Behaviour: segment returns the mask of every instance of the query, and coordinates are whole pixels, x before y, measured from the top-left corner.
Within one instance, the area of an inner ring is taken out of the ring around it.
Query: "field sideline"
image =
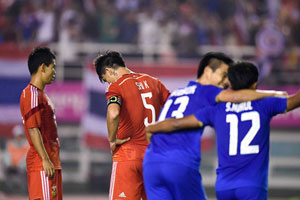
[[[66,195],[62,198],[64,198],[64,200],[107,200],[108,198],[108,196],[104,195]],[[5,195],[0,193],[0,200],[28,200],[28,198],[27,196],[13,195]],[[292,198],[288,199],[278,198],[269,198],[269,200],[300,200],[300,198]],[[217,200],[214,198],[209,198],[206,200]]]

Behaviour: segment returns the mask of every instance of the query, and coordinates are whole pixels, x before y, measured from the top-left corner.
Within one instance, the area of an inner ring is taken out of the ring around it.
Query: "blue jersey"
[[[245,102],[237,104],[233,103],[221,103],[215,106],[207,107],[203,109],[195,114],[196,118],[205,125],[215,126],[217,137],[218,167],[216,171],[217,175],[216,186],[216,191],[226,190],[244,187],[258,187],[267,190],[268,178],[269,148],[270,125],[270,121],[272,117],[279,113],[283,113],[287,107],[287,102],[286,98],[269,97],[260,100]]]
[[[185,130],[178,132],[172,132],[171,134],[161,133],[157,133],[153,135],[152,140],[146,151],[147,155],[144,160],[144,164],[152,162],[159,162],[178,163],[198,170],[199,168],[201,156],[200,155],[200,138],[204,129],[196,129],[192,130]],[[169,118],[181,118],[191,114],[207,106],[216,104],[216,97],[223,89],[210,85],[202,85],[194,81],[190,81],[186,87],[178,89],[171,93],[162,110],[159,117],[159,121]]]

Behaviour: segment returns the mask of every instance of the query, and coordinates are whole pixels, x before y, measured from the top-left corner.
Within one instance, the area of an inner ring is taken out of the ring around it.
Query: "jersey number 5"
[[[151,110],[152,116],[152,120],[150,123],[147,116],[144,120],[144,125],[147,126],[154,123],[155,121],[155,109],[153,105],[147,103],[146,98],[150,98],[151,100],[152,96],[152,93],[150,92],[146,93],[142,93],[141,95],[143,104],[145,108]]]
[[[250,144],[258,132],[260,128],[260,116],[258,112],[254,111],[251,112],[241,113],[241,121],[251,121],[252,125],[251,127],[241,142],[240,147],[240,153],[241,155],[250,154],[255,154],[259,153],[259,145],[250,145]],[[230,124],[230,128],[229,151],[229,155],[232,156],[237,155],[238,141],[238,123],[239,123],[237,115],[233,114],[230,114],[226,115],[226,122]]]

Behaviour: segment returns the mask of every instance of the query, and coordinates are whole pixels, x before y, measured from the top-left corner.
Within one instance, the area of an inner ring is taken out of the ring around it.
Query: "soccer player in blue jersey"
[[[300,91],[298,93],[287,98],[270,97],[259,100],[243,102],[244,103],[220,103],[215,106],[209,106],[204,108],[192,115],[179,119],[168,119],[147,127],[147,135],[150,136],[155,132],[177,132],[168,139],[170,140],[178,134],[188,136],[189,132],[185,128],[195,128],[207,125],[215,126],[217,137],[218,167],[216,171],[217,175],[216,185],[215,187],[218,200],[239,200],[258,199],[262,200],[267,199],[268,167],[269,159],[269,148],[270,122],[271,118],[277,114],[289,111],[300,106]],[[231,65],[228,72],[228,76],[233,90],[243,89],[247,88],[256,89],[258,76],[257,68],[253,64],[246,62]],[[156,138],[156,133],[153,136],[153,143]],[[192,141],[190,147],[196,142]],[[171,135],[165,134],[166,137]]]
[[[199,172],[199,167],[201,158],[200,153],[200,138],[202,134],[202,129],[196,129],[174,132],[171,138],[169,134],[158,133],[153,136],[151,144],[147,148],[144,159],[143,166],[144,182],[148,199],[153,200],[181,199],[188,200],[207,199],[201,183],[201,176]],[[160,114],[159,121],[172,117],[179,118],[189,115],[207,106],[216,104],[219,101],[223,101],[240,102],[248,100],[252,100],[264,97],[271,94],[262,93],[251,90],[242,90],[238,91],[228,90],[223,90],[220,88],[226,84],[228,65],[234,62],[229,57],[222,53],[214,52],[216,53],[208,53],[204,56],[199,65],[197,79],[196,81],[190,81],[187,86],[174,91],[169,97],[164,106]]]

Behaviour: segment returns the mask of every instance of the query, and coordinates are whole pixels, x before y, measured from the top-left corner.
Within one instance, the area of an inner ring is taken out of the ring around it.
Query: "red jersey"
[[[57,126],[54,111],[54,107],[51,101],[45,93],[40,89],[30,84],[23,90],[20,99],[20,108],[23,120],[26,136],[29,143],[30,144],[30,148],[28,152],[26,161],[27,165],[27,171],[43,170],[42,160],[41,158],[35,149],[29,135],[28,128],[39,128],[44,145],[50,159],[54,165],[55,169],[61,169],[61,164],[59,156],[59,150],[60,148],[57,131]]]
[[[113,161],[136,160],[142,160],[144,155],[145,150],[148,144],[145,135],[145,126],[146,126],[155,122],[160,112],[161,107],[162,107],[170,94],[168,89],[157,79],[145,74],[131,73],[133,74],[126,74],[110,85],[106,94],[107,101],[111,96],[117,96],[121,101],[120,119],[117,134],[117,139],[122,139],[130,137],[129,141],[117,147],[113,154]]]

